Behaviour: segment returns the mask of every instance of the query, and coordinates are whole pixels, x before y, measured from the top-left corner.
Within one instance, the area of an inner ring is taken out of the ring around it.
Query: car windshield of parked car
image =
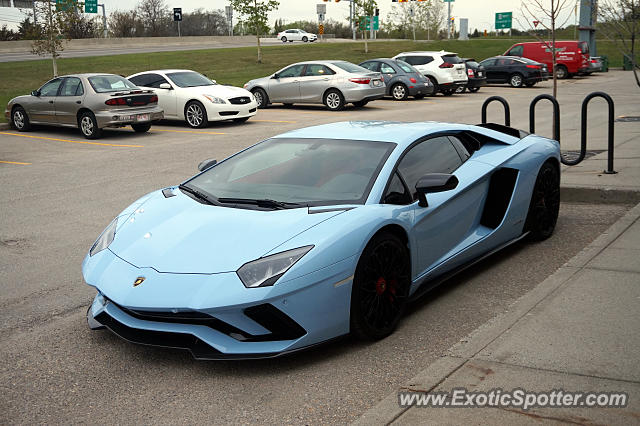
[[[478,62],[474,61],[466,61],[467,66],[472,67],[470,68],[475,68],[479,66]]]
[[[273,200],[283,203],[292,203],[291,206],[306,205],[364,204],[371,188],[388,156],[396,145],[389,142],[375,142],[351,140],[276,138],[261,143],[241,152],[188,181],[185,185],[216,199],[228,198],[258,200]]]
[[[456,55],[443,55],[442,58],[445,63],[454,64],[458,64],[462,63],[462,60]]]
[[[334,65],[349,73],[369,73],[370,71],[364,68],[346,61],[341,61],[339,62],[333,62],[333,66]]]
[[[125,78],[120,76],[114,75],[100,75],[96,76],[92,76],[88,78],[89,82],[93,88],[97,93],[103,93],[120,91],[125,90],[138,89],[135,85]]]
[[[407,63],[401,60],[396,60],[396,62],[401,69],[405,72],[410,73],[419,73],[419,71],[415,68]]]
[[[182,88],[204,86],[208,86],[215,85],[215,83],[205,76],[199,73],[195,72],[176,72],[172,73],[168,73],[166,74],[173,83]]]

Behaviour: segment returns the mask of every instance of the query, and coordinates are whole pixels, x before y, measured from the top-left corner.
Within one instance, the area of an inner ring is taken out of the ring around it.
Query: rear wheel
[[[351,331],[359,338],[366,340],[376,340],[386,337],[394,331],[406,306],[409,293],[410,281],[410,265],[408,249],[404,243],[396,236],[390,233],[380,233],[372,238],[364,250],[358,263],[354,277],[351,298],[351,312],[350,319]]]
[[[28,131],[32,128],[27,114],[23,107],[17,105],[13,110],[11,118],[11,123],[13,127],[19,131]]]
[[[206,127],[208,123],[208,119],[206,111],[203,105],[198,101],[191,101],[186,105],[185,110],[185,118],[189,126],[193,128],[202,128]]]
[[[132,126],[133,130],[137,133],[143,133],[148,132],[151,128],[151,124],[132,124]]]
[[[265,91],[261,88],[257,88],[252,91],[253,94],[256,100],[258,108],[262,109],[263,108],[267,107],[268,103],[268,96]]]
[[[556,65],[556,77],[559,79],[565,79],[569,77],[569,74],[567,69],[566,66],[562,65]]]
[[[406,100],[408,96],[408,90],[406,86],[404,84],[400,83],[396,83],[390,90],[391,94],[394,99],[399,101]]]
[[[282,42],[285,43],[287,42],[287,39],[284,35],[281,39]]]
[[[452,96],[456,89],[447,87],[448,88],[444,88],[440,89],[443,96]]]
[[[524,81],[522,75],[518,73],[514,73],[516,74],[512,74],[509,80],[510,85],[515,88],[519,88],[523,86]]]
[[[525,224],[525,230],[530,232],[528,237],[534,241],[541,241],[551,236],[553,232],[558,218],[560,201],[560,177],[558,169],[550,162],[545,162],[542,166],[536,179]]]
[[[84,137],[88,139],[96,139],[100,137],[103,131],[98,127],[98,124],[94,114],[89,111],[85,111],[80,117],[78,121],[78,125]]]
[[[469,92],[474,93],[479,91],[480,89],[480,87],[468,87]]]
[[[335,89],[331,89],[325,94],[324,99],[324,103],[327,108],[332,111],[339,111],[343,109],[345,104],[344,97],[339,91]]]

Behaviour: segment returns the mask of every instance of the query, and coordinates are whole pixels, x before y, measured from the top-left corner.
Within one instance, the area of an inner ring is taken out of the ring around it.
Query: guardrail
[[[603,172],[606,174],[613,174],[617,173],[614,169],[614,118],[615,116],[613,99],[607,94],[603,92],[593,92],[586,96],[582,103],[581,120],[581,143],[580,152],[577,158],[572,160],[567,159],[564,155],[561,155],[561,160],[563,164],[571,166],[576,165],[583,161],[586,155],[587,149],[587,129],[588,107],[589,102],[594,98],[599,97],[605,99],[608,105],[608,148],[607,169]],[[538,102],[544,99],[550,101],[553,107],[553,138],[560,143],[560,106],[556,98],[547,94],[542,94],[535,97],[530,104],[529,109],[529,128],[531,133],[535,133],[535,109]],[[505,122],[505,126],[510,126],[510,108],[507,100],[499,96],[491,96],[484,101],[481,110],[481,116],[482,124],[487,124],[487,108],[490,103],[496,101],[500,102],[504,106]]]

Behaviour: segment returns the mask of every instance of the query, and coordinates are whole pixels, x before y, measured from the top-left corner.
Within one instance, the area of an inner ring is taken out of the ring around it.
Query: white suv
[[[452,95],[459,86],[466,86],[468,79],[465,63],[458,57],[456,53],[441,51],[415,51],[413,52],[404,52],[397,55],[392,59],[401,60],[410,64],[431,80],[434,85],[434,95],[439,91],[446,96]]]
[[[309,33],[303,30],[299,29],[288,29],[277,34],[276,38],[280,39],[283,42],[303,41],[304,42],[313,42],[317,40],[317,36],[315,34]]]

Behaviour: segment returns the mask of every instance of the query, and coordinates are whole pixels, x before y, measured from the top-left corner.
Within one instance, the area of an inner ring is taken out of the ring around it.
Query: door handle
[[[82,101],[78,100],[77,99],[76,104],[81,104],[81,102]]]

